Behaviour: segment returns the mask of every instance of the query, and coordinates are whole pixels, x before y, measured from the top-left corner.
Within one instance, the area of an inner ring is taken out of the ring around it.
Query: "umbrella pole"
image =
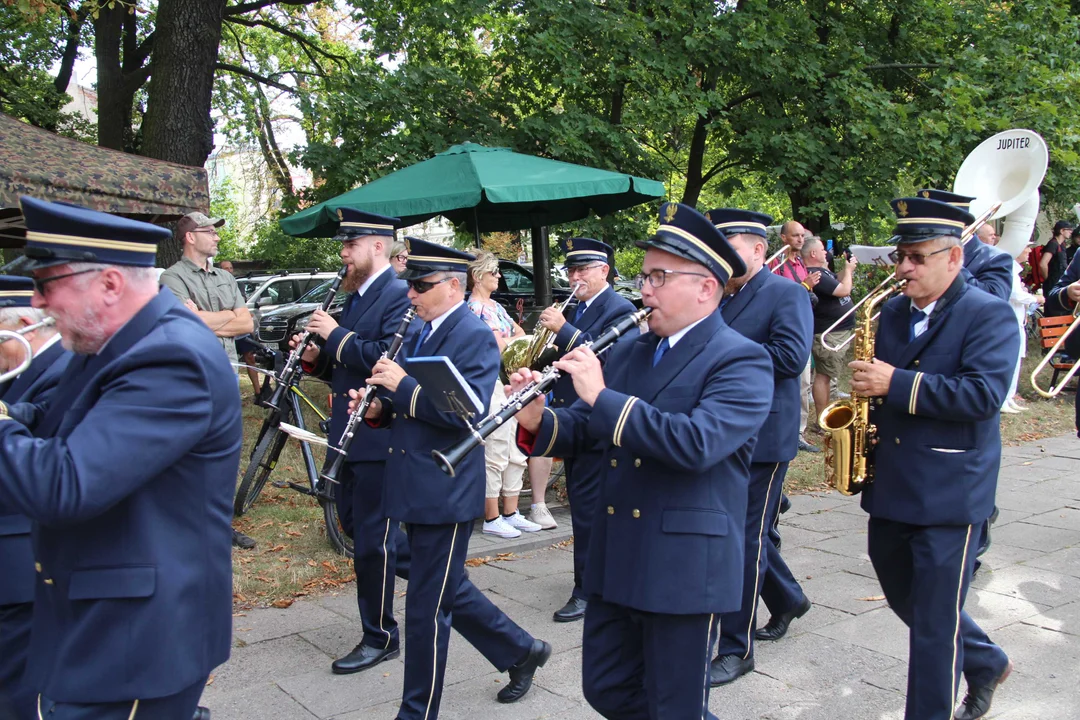
[[[479,224],[476,207],[474,205],[473,209],[474,231],[475,247],[479,250],[482,246]]]
[[[531,229],[532,250],[535,302],[538,308],[546,308],[552,304],[550,264],[548,236],[548,226],[536,226]]]

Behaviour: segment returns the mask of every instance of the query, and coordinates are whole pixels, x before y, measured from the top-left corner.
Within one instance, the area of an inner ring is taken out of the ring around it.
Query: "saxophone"
[[[825,447],[825,459],[828,484],[844,495],[850,496],[859,493],[873,480],[873,465],[870,454],[876,440],[876,428],[869,420],[870,399],[853,391],[850,398],[829,404],[819,416],[819,425],[826,434]],[[872,325],[877,316],[877,307],[906,284],[906,279],[895,283],[883,283],[884,288],[870,295],[861,303],[854,332],[854,360],[871,362],[874,356],[875,338]]]

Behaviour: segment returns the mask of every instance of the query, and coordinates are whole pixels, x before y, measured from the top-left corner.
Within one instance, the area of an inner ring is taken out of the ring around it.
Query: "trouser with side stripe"
[[[768,535],[778,511],[784,480],[788,467],[788,462],[751,463],[745,531],[744,577],[741,606],[739,610],[721,615],[721,628],[717,656],[734,655],[747,659],[753,657],[753,648],[757,602],[758,596],[769,568]]]
[[[952,719],[961,673],[975,686],[988,684],[1003,672],[1008,662],[1007,657],[962,609],[974,567],[978,526],[920,526],[872,517],[869,521],[868,551],[889,606],[909,628],[909,663],[905,720],[948,720]]]
[[[363,628],[363,643],[371,647],[383,649],[399,647],[399,632],[393,610],[398,524],[383,516],[383,486],[385,463],[380,461],[343,463],[339,486],[346,500],[339,504],[339,516],[354,540],[354,562],[358,608]],[[345,514],[341,511],[344,504],[349,504],[349,512]]]
[[[583,630],[582,681],[585,698],[599,714],[612,720],[717,720],[708,710],[710,652],[716,638],[718,615],[673,615],[642,612],[602,600],[599,596],[593,595],[589,597]]]
[[[191,720],[197,707],[207,680],[207,676],[178,693],[164,698],[144,699],[112,703],[100,703],[88,704],[55,702],[43,696],[38,696],[36,717],[40,720]]]

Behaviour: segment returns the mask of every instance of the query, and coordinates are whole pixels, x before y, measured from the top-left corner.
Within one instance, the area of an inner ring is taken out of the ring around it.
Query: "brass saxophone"
[[[873,465],[870,454],[876,440],[876,427],[869,422],[870,399],[853,391],[850,398],[829,404],[819,416],[819,425],[826,434],[825,445],[825,459],[828,484],[842,494],[850,496],[861,492],[873,479]],[[858,312],[854,336],[854,360],[871,362],[874,356],[875,338],[872,326],[877,314],[877,307],[895,293],[903,289],[906,279],[893,283],[883,283],[884,288],[866,298]]]

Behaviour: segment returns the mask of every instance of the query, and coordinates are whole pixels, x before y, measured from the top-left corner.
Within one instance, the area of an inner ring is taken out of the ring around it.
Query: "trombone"
[[[16,340],[22,345],[24,352],[23,360],[17,367],[0,374],[0,384],[16,377],[30,367],[33,359],[33,351],[28,340],[26,339],[25,334],[47,327],[55,326],[55,318],[47,317],[41,322],[27,326],[16,331],[0,330],[0,344],[9,340]]]
[[[844,341],[835,346],[829,345],[826,341],[827,335],[832,332],[863,305],[868,298],[874,297],[892,282],[903,283],[894,273],[881,282],[862,299],[848,310],[836,321],[823,332],[821,338],[821,343],[824,348],[833,352],[843,351],[854,339],[854,333]],[[1001,207],[1002,203],[998,202],[994,204],[983,213],[971,224],[964,229],[961,236],[961,246],[967,243],[981,226],[988,222]],[[876,321],[880,315],[880,310],[871,318],[871,322]],[[903,285],[899,284],[896,288],[892,288],[889,292],[902,289]]]
[[[1033,370],[1030,376],[1030,382],[1034,390],[1042,397],[1050,399],[1058,395],[1080,369],[1080,362],[1075,363],[1066,373],[1060,383],[1045,390],[1039,387],[1037,383],[1037,377],[1046,367],[1052,363],[1055,356],[1063,347],[1067,339],[1080,324],[1076,319],[1080,313],[1080,302],[1073,310],[1073,321],[1063,333],[1045,356]]]
[[[764,267],[771,272],[775,271],[770,267],[773,262],[779,258],[791,248],[783,243],[780,249],[764,261]]]

